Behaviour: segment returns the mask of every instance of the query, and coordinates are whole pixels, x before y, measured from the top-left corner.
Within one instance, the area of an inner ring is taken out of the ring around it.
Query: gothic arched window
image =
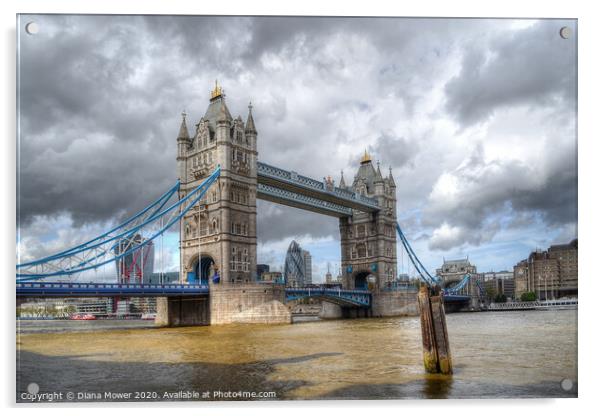
[[[230,266],[231,264],[231,271],[236,271],[237,267],[236,256],[237,258],[237,249],[234,247],[232,247],[232,252]]]
[[[357,236],[360,237],[364,237],[366,232],[365,227],[364,225],[359,225],[357,228]]]
[[[365,244],[358,244],[357,247],[357,254],[359,258],[365,258],[366,256],[366,248]]]

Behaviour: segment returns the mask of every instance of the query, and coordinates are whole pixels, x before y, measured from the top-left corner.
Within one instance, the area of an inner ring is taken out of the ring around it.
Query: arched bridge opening
[[[207,255],[201,255],[200,259],[197,257],[191,272],[188,272],[187,281],[190,283],[202,284],[206,285],[211,277],[214,267],[214,261],[212,257]]]
[[[355,290],[372,290],[371,284],[373,285],[376,281],[376,277],[372,273],[368,271],[359,271],[354,275],[353,282]]]

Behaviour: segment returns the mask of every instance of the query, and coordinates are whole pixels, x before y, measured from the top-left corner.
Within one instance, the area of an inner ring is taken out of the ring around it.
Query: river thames
[[[577,310],[521,311],[448,314],[447,319],[454,369],[453,376],[427,375],[423,369],[419,318],[413,317],[322,321],[307,322],[290,325],[239,325],[172,328],[153,328],[146,321],[20,321],[17,328],[17,401],[31,401],[26,393],[40,389],[39,393],[62,393],[60,400],[87,400],[219,400],[246,399],[255,391],[255,400],[344,399],[500,398],[577,397]],[[196,392],[200,397],[185,396]],[[250,392],[243,396],[236,392]]]

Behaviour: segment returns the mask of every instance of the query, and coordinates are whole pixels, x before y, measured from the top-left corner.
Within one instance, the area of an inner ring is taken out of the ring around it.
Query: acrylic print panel
[[[17,402],[281,400],[577,397],[577,167],[576,106],[577,20],[191,16],[19,15],[18,20],[18,84]]]

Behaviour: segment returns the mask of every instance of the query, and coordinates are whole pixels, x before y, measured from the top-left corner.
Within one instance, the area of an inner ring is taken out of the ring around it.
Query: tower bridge
[[[161,322],[170,325],[291,322],[291,316],[285,302],[306,297],[317,297],[345,308],[355,308],[354,316],[387,316],[417,313],[416,291],[390,289],[397,273],[397,235],[418,271],[429,286],[437,283],[416,257],[397,222],[396,186],[391,168],[388,175],[383,175],[378,163],[375,167],[366,151],[352,180],[348,186],[342,173],[338,186],[329,178],[321,181],[258,161],[257,143],[258,135],[250,103],[246,122],[240,116],[233,118],[227,106],[223,90],[217,85],[210,95],[208,108],[189,134],[187,115],[183,113],[177,140],[177,184],[150,206],[118,226],[83,244],[49,257],[17,265],[17,296],[72,296],[86,294],[133,292],[160,297],[158,304]],[[343,288],[338,290],[303,288],[289,289],[277,284],[257,283],[254,276],[257,262],[257,198],[338,218],[340,235]],[[120,260],[158,239],[177,222],[180,235],[180,283],[171,287],[136,285],[123,287],[114,284],[57,282]],[[170,205],[169,200],[177,191],[178,201]]]

